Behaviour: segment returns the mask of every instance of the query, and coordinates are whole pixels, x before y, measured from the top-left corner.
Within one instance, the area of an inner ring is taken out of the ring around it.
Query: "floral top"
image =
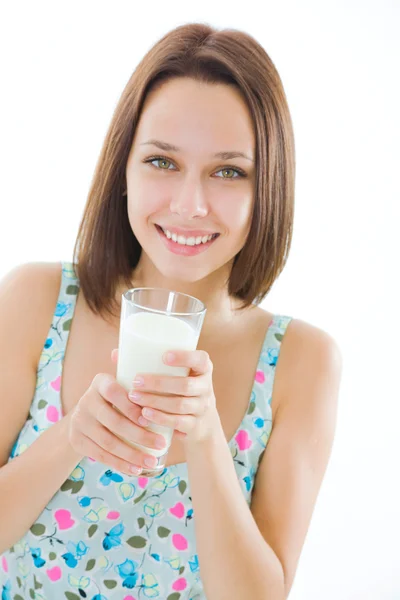
[[[197,552],[191,494],[186,462],[165,468],[156,478],[127,476],[89,458],[84,458],[75,468],[22,539],[0,556],[0,589],[2,600],[44,599],[135,600],[150,598],[165,600],[205,600]],[[79,286],[73,263],[63,261],[61,287],[51,326],[38,364],[36,388],[27,420],[14,444],[9,461],[21,454],[48,428],[61,418],[60,392],[63,362]],[[271,400],[275,371],[282,338],[291,318],[275,315],[268,329],[259,358],[247,411],[229,445],[242,492],[250,506],[255,475],[271,432]]]

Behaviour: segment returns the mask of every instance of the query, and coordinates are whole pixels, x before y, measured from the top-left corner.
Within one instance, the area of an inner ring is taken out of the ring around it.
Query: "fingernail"
[[[167,352],[164,356],[165,360],[165,362],[170,363],[172,363],[175,359],[175,354],[171,352]]]
[[[131,465],[129,468],[132,473],[137,474],[137,475],[141,473],[142,469],[141,467],[138,467],[134,465]]]
[[[146,419],[141,416],[139,416],[138,421],[140,425],[145,426],[149,425],[150,422]]]
[[[141,394],[137,392],[130,392],[128,395],[129,398],[133,400],[139,400],[141,398]]]
[[[152,458],[148,457],[144,459],[144,464],[149,467],[154,467],[156,466],[158,461],[157,460],[156,458]]]
[[[144,381],[145,380],[141,377],[136,377],[133,382],[134,387],[138,387],[143,385]]]

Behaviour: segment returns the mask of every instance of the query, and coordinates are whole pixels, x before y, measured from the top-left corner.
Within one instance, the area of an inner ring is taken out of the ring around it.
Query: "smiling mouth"
[[[156,224],[154,225],[160,233],[167,239],[171,242],[179,246],[197,247],[203,245],[208,244],[217,238],[221,234],[217,233],[208,235],[200,236],[190,236],[186,237],[181,235],[178,235],[167,230]]]

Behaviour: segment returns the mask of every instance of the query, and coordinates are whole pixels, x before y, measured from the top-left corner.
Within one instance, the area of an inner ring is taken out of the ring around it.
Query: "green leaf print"
[[[88,535],[90,539],[93,535],[94,535],[98,528],[99,527],[95,524],[94,524],[90,526],[88,530]]]
[[[67,479],[62,485],[60,489],[63,492],[70,490],[71,490],[71,494],[76,494],[80,491],[84,484],[84,480],[76,481],[72,481],[71,479]]]
[[[72,320],[73,319],[69,319],[63,323],[63,331],[69,331],[71,326]]]
[[[47,405],[47,401],[43,399],[41,399],[38,404],[38,408],[41,409],[45,408]]]
[[[61,485],[61,488],[60,488],[62,492],[67,491],[71,489],[72,489],[73,485],[74,482],[72,480],[68,479]]]
[[[171,530],[162,526],[160,526],[159,528],[158,526],[157,532],[160,538],[163,538],[168,537],[169,533],[170,535]]]
[[[187,485],[186,481],[182,480],[179,483],[178,488],[181,494],[183,495],[187,487]]]
[[[139,528],[141,529],[142,528],[145,526],[145,519],[142,517],[141,517],[137,519]]]
[[[86,571],[89,571],[93,569],[95,565],[96,561],[95,559],[90,559],[87,564],[86,569]]]
[[[77,295],[79,290],[79,287],[75,285],[69,285],[66,290],[66,294],[71,295]]]
[[[183,575],[181,574],[185,571],[185,567],[183,565],[179,570],[179,575]]]
[[[29,590],[30,597],[34,600],[35,598],[35,592],[31,587]]]
[[[78,595],[68,591],[66,591],[65,594],[68,600],[81,600],[80,596],[78,596]]]
[[[57,557],[56,553],[54,552],[50,552],[49,555],[49,560],[55,560]]]
[[[44,534],[46,530],[45,526],[44,525],[39,523],[35,523],[30,529],[31,533],[36,536],[39,536]]]
[[[14,597],[14,600],[24,600],[23,597],[22,597],[18,594],[17,593]]]
[[[43,586],[36,578],[35,574],[34,576],[34,586],[35,590],[38,589],[42,588]]]
[[[117,586],[117,582],[114,580],[104,580],[104,584],[108,589],[112,589],[116,587]]]
[[[127,542],[131,547],[136,548],[141,548],[145,547],[147,543],[146,539],[140,536],[133,536],[127,540]]]
[[[179,600],[181,596],[181,594],[177,592],[175,592],[171,594],[167,597],[167,600]]]
[[[249,407],[247,415],[248,413],[249,415],[253,413],[255,409],[255,402],[251,402]]]
[[[134,504],[136,504],[146,495],[147,491],[146,489],[142,494],[135,499],[134,500]]]
[[[281,342],[283,338],[283,334],[277,333],[274,334],[276,339],[280,342]]]

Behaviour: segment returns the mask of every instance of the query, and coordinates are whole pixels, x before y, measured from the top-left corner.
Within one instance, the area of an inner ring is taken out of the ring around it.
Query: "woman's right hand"
[[[91,384],[72,411],[69,421],[69,443],[78,454],[92,458],[111,467],[112,469],[132,475],[139,475],[143,468],[154,468],[157,464],[157,458],[131,446],[122,440],[118,436],[151,448],[157,448],[156,441],[160,439],[165,448],[165,441],[163,437],[145,428],[138,423],[138,419],[141,415],[142,407],[135,404],[128,398],[128,393],[116,380],[111,374],[99,373],[93,379]],[[145,463],[147,458],[152,463]]]

